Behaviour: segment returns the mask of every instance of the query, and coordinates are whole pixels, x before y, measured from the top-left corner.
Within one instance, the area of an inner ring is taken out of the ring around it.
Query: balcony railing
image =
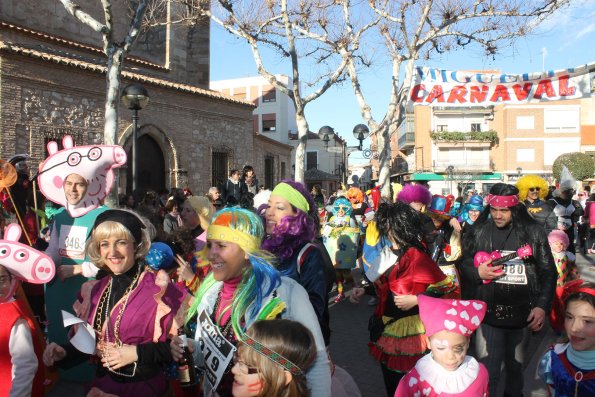
[[[436,143],[449,142],[468,142],[470,141],[485,142],[493,144],[498,144],[498,133],[494,130],[489,130],[487,131],[471,131],[467,132],[459,131],[430,132],[430,136]]]
[[[415,146],[415,133],[413,132],[408,132],[398,136],[398,146],[400,149],[404,149],[409,148]]]
[[[454,166],[455,172],[462,171],[488,172],[492,171],[491,163],[489,159],[478,159],[472,160],[458,159],[456,160],[435,160],[433,163],[435,172],[442,172],[450,166]]]

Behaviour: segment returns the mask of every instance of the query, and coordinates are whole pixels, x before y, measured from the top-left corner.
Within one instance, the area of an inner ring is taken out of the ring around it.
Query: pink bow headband
[[[486,202],[493,207],[513,207],[519,203],[518,195],[502,196],[488,194],[486,198]]]

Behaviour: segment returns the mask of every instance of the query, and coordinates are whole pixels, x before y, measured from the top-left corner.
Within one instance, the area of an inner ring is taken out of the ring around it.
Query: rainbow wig
[[[333,209],[332,212],[333,216],[337,216],[338,213],[340,208],[338,207],[343,207],[344,212],[346,216],[350,216],[352,211],[352,206],[351,201],[344,197],[339,197],[334,201],[333,205]]]
[[[352,204],[356,204],[361,203],[364,201],[364,194],[361,189],[360,189],[356,187],[352,187],[346,192],[346,196]]]
[[[397,200],[409,204],[415,202],[423,203],[424,205],[429,206],[432,201],[432,194],[425,186],[417,184],[413,184],[409,183],[404,186],[397,196]]]
[[[319,227],[319,217],[317,207],[311,195],[301,183],[291,180],[284,180],[281,182],[290,186],[298,192],[307,200],[309,207],[308,213],[292,205],[295,215],[286,216],[276,225],[273,233],[266,238],[262,244],[262,248],[267,251],[272,252],[278,259],[282,261],[292,257],[304,244],[311,241],[316,237]]]
[[[548,193],[549,187],[546,181],[542,178],[536,175],[525,175],[517,181],[516,186],[519,191],[519,200],[522,202],[526,200],[529,188],[538,187],[540,188],[539,195],[540,200],[544,200]]]
[[[260,217],[252,211],[237,207],[225,208],[215,214],[213,219],[207,230],[207,239],[228,241],[239,245],[247,256],[251,266],[247,266],[243,273],[242,280],[234,294],[231,315],[232,326],[236,336],[243,334],[242,321],[247,311],[249,306],[253,304],[249,314],[252,317],[256,317],[261,310],[264,297],[270,295],[281,283],[280,275],[274,266],[276,260],[273,255],[265,251],[261,250],[260,246],[264,235],[264,228]],[[192,319],[197,313],[198,306],[206,292],[217,283],[211,272],[201,284],[196,294],[196,298],[187,315],[186,322]]]

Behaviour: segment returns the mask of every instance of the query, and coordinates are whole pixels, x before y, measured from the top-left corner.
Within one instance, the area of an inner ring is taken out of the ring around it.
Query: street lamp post
[[[359,146],[347,146],[345,141],[343,141],[342,148],[342,162],[340,165],[340,170],[342,174],[342,183],[347,186],[347,173],[348,167],[347,160],[350,153],[349,149],[356,149],[359,151],[363,151],[363,142],[369,135],[369,128],[364,124],[358,124],[353,129],[353,133],[355,137],[359,142]],[[318,134],[324,143],[327,150],[328,150],[328,144],[330,140],[330,135],[336,134],[332,127],[325,125],[319,129]]]
[[[520,179],[522,173],[522,169],[521,167],[517,167],[516,172],[517,170],[517,180]]]
[[[452,187],[454,176],[454,166],[450,165],[446,169],[449,180],[449,194],[452,194]]]
[[[354,127],[353,132],[354,135],[356,139],[358,139],[359,143],[358,150],[361,151],[363,150],[363,141],[368,137],[370,132],[368,127],[364,124],[359,124]]]
[[[132,156],[133,160],[132,167],[132,190],[133,194],[137,194],[137,185],[138,177],[137,173],[138,169],[137,142],[138,134],[138,111],[144,108],[149,103],[149,95],[147,90],[142,85],[133,83],[126,86],[122,91],[121,100],[127,108],[133,111],[132,122],[133,122],[132,149]]]

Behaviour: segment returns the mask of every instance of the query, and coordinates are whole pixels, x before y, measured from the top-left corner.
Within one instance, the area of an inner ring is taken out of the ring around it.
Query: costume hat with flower
[[[477,300],[466,300],[444,299],[433,298],[425,295],[418,295],[419,314],[426,330],[426,335],[431,336],[439,332],[444,330],[460,334],[464,336],[469,337],[480,325],[485,315],[487,307],[485,302]]]

